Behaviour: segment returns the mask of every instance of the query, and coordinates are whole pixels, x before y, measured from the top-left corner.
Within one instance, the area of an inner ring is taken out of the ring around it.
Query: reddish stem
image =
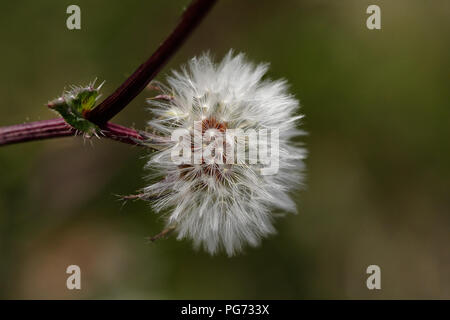
[[[147,61],[140,66],[119,88],[94,109],[90,113],[86,114],[86,118],[100,126],[104,135],[109,138],[118,141],[133,144],[139,144],[136,140],[148,139],[153,140],[159,140],[162,138],[145,133],[145,137],[133,129],[126,128],[116,124],[108,123],[108,121],[128,105],[130,101],[136,97],[157,74],[170,58],[179,48],[212,7],[216,0],[194,0],[182,15],[181,20],[174,30]],[[23,124],[0,128],[0,145],[3,145],[30,141],[77,135],[77,132],[60,118]]]
[[[4,145],[25,142],[35,140],[49,139],[52,138],[68,136],[73,136],[79,134],[72,127],[65,123],[64,119],[60,118],[56,119],[46,120],[4,127],[0,128],[0,145]],[[141,145],[138,140],[151,139],[151,136],[146,135],[145,137],[134,129],[127,128],[117,124],[108,123],[101,128],[103,136],[113,140],[135,145]]]
[[[141,65],[116,91],[107,98],[98,106],[86,115],[87,119],[100,125],[110,120],[124,108],[142,91],[179,48],[196,27],[206,15],[216,1],[217,0],[194,0],[183,14],[179,23],[173,31],[146,62]]]

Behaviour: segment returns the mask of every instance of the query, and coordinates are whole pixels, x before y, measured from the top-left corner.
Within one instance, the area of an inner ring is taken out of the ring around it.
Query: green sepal
[[[85,118],[86,113],[94,109],[96,101],[99,97],[99,91],[102,85],[95,89],[92,84],[86,87],[74,87],[69,91],[65,92],[62,97],[60,97],[48,103],[48,107],[57,112],[70,125],[77,130],[81,131],[89,136],[93,135],[100,130],[99,127]]]

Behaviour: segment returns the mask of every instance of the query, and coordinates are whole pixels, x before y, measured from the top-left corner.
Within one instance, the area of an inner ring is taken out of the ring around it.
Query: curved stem
[[[170,58],[179,48],[200,22],[206,15],[216,1],[217,0],[194,0],[183,14],[179,23],[173,31],[146,62],[141,65],[114,93],[109,96],[98,106],[86,115],[87,119],[99,125],[106,122],[112,118],[130,103],[148,84],[157,74]]]
[[[216,0],[194,0],[183,14],[179,23],[173,31],[146,62],[141,65],[119,88],[109,96],[99,105],[90,112],[85,115],[86,118],[99,126],[102,130],[103,135],[108,138],[118,141],[127,143],[140,145],[138,140],[149,139],[161,140],[161,137],[140,133],[134,130],[107,122],[129,104],[147,85],[157,74],[170,58],[179,48],[212,7]],[[38,140],[77,135],[77,132],[61,118],[23,124],[0,128],[0,145],[4,145],[29,141]]]

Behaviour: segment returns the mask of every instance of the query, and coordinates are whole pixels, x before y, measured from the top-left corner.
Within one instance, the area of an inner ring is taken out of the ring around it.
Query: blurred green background
[[[254,1],[222,0],[156,79],[163,80],[169,70],[208,49],[219,59],[231,48],[245,52],[251,60],[271,62],[270,78],[288,78],[293,93],[300,99],[305,116],[304,127],[310,133],[304,140],[310,153],[307,163],[307,189],[294,195],[300,212],[277,221],[278,234],[264,241],[260,247],[247,249],[245,254],[231,258],[221,255],[213,257],[193,250],[189,241],[176,241],[173,237],[150,245],[143,239],[162,230],[163,222],[145,203],[131,202],[123,206],[115,194],[130,194],[145,185],[143,168],[146,154],[142,149],[106,140],[83,143],[82,138],[66,138],[0,147],[0,298],[114,298],[185,299],[194,298],[278,299],[329,298],[450,298],[450,151],[449,100],[450,1],[390,0],[391,1],[340,0]],[[0,13],[0,126],[56,117],[44,107],[47,101],[59,95],[66,85],[88,83],[96,77],[106,81],[102,94],[109,94],[150,55],[175,25],[187,1],[105,1],[3,1]],[[142,129],[148,116],[144,100],[151,93],[143,92],[113,121]],[[69,31],[66,27],[66,7],[78,3],[82,12],[82,31]],[[82,291],[66,290],[66,266],[78,264],[82,271]],[[366,287],[366,267],[372,264],[381,266],[382,290],[369,291]],[[377,3],[381,8],[382,30],[366,29],[366,7]]]

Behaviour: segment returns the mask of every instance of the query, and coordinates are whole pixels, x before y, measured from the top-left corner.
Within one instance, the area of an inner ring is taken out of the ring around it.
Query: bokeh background
[[[119,299],[165,299],[234,298],[238,299],[369,298],[450,298],[450,151],[449,98],[450,2],[414,0],[367,1],[363,0],[253,0],[222,0],[157,78],[163,80],[168,71],[207,49],[220,59],[230,48],[247,53],[251,60],[271,62],[270,78],[288,78],[293,93],[300,99],[305,116],[304,127],[310,133],[304,140],[310,153],[307,163],[307,189],[293,195],[298,203],[299,215],[289,215],[277,221],[278,234],[265,240],[259,248],[248,248],[244,254],[231,258],[221,255],[213,257],[193,250],[189,241],[176,241],[173,237],[150,245],[143,239],[162,230],[163,222],[146,203],[130,202],[123,206],[115,194],[130,194],[145,185],[143,168],[146,154],[142,149],[110,141],[83,142],[81,138],[66,138],[0,147],[0,298]],[[66,85],[87,83],[96,78],[106,81],[102,94],[108,95],[141,63],[147,58],[171,30],[188,1],[105,1],[3,1],[0,13],[0,126],[56,117],[44,107],[47,101],[59,95]],[[144,100],[151,93],[143,92],[113,121],[143,129],[148,116]],[[66,7],[78,3],[82,12],[82,31],[69,31],[66,27]],[[78,264],[82,271],[82,291],[66,290],[66,266]],[[366,287],[366,267],[372,264],[381,266],[382,290],[369,291]],[[366,29],[366,7],[377,3],[381,8],[382,29],[373,31]]]

